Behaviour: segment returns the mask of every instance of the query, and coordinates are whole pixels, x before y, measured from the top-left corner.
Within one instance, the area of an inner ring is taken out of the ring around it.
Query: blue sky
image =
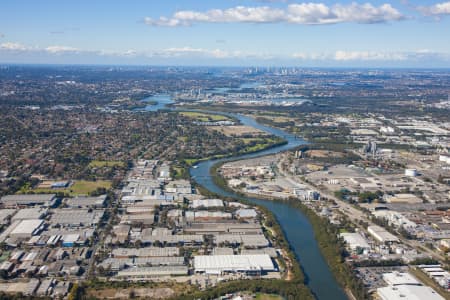
[[[409,1],[405,0],[389,1],[325,1],[251,0],[246,1],[228,0],[209,1],[201,0],[176,1],[172,0],[79,0],[75,1],[35,0],[2,1],[0,8],[0,63],[56,63],[79,64],[136,64],[159,65],[238,65],[332,67],[450,67],[450,1]]]

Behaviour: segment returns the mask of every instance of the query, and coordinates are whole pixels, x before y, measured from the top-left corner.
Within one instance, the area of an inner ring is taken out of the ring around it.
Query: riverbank
[[[305,276],[295,256],[290,247],[281,227],[278,223],[274,215],[267,209],[261,206],[251,204],[259,209],[264,217],[263,224],[270,228],[270,233],[274,241],[274,247],[281,249],[284,253],[283,258],[284,264],[279,268],[289,268],[289,270],[285,270],[284,279],[250,279],[220,283],[214,287],[204,291],[196,291],[188,294],[175,297],[172,299],[214,299],[227,294],[242,292],[273,294],[281,296],[284,299],[300,299],[311,300],[315,298],[305,283]]]
[[[283,234],[286,238],[297,261],[302,261],[302,269],[305,273],[305,283],[317,299],[324,300],[343,300],[348,298],[337,282],[320,251],[319,245],[315,237],[314,230],[306,216],[299,209],[294,209],[282,202],[276,201],[268,201],[258,198],[248,198],[237,195],[230,191],[222,189],[214,183],[210,173],[210,168],[216,163],[262,156],[276,153],[287,150],[290,150],[306,143],[302,138],[275,128],[260,124],[251,118],[240,114],[224,113],[225,115],[237,118],[242,125],[250,126],[281,138],[287,141],[286,143],[256,152],[224,158],[207,160],[195,163],[189,170],[189,174],[191,178],[195,182],[197,186],[204,186],[203,190],[216,194],[221,198],[226,199],[232,199],[237,198],[245,200],[254,205],[268,209],[273,215],[282,229]],[[298,294],[294,294],[295,296],[288,298],[297,299]]]
[[[299,209],[294,209],[284,202],[278,201],[269,201],[259,198],[246,197],[235,193],[227,189],[224,189],[214,183],[214,179],[210,172],[211,168],[218,163],[253,158],[273,154],[293,149],[306,143],[299,137],[282,131],[278,129],[258,124],[254,119],[241,115],[236,115],[240,120],[244,124],[283,138],[289,142],[281,146],[255,153],[224,159],[205,161],[197,164],[195,168],[190,168],[190,174],[193,181],[199,186],[203,186],[203,189],[210,191],[212,195],[217,194],[219,197],[232,199],[236,198],[242,201],[247,201],[253,205],[256,204],[264,207],[271,211],[284,231],[283,232],[287,239],[296,258],[300,262],[305,275],[305,282],[317,299],[324,300],[341,300],[348,299],[348,297],[336,279],[322,254],[314,233],[314,229],[306,216]]]
[[[335,278],[344,289],[350,299],[369,299],[362,282],[358,279],[349,265],[345,263],[343,254],[345,247],[341,239],[338,238],[339,228],[329,222],[327,218],[321,217],[311,208],[302,203],[297,199],[281,199],[273,197],[267,200],[286,203],[290,206],[302,212],[307,217],[313,228],[315,237],[319,245],[320,250],[332,272]],[[210,168],[210,175],[216,185],[223,189],[236,194],[243,198],[251,196],[234,190],[228,186],[226,180],[216,171],[226,162],[222,162],[216,164]]]

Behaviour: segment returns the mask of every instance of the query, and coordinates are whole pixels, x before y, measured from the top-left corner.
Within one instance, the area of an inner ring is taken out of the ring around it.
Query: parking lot
[[[365,285],[369,291],[377,290],[375,289],[382,287],[387,286],[386,282],[382,278],[382,274],[396,271],[399,272],[408,272],[408,266],[394,266],[392,267],[362,267],[356,269],[357,276],[362,279]]]

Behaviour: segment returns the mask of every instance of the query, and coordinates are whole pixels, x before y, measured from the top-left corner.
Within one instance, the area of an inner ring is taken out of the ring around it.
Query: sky
[[[334,1],[245,0],[187,0],[181,1],[165,0],[11,0],[0,2],[0,63],[69,64],[171,65],[208,66],[287,66],[310,67],[397,67],[420,68],[450,68],[450,1],[377,0],[357,1],[338,0]]]

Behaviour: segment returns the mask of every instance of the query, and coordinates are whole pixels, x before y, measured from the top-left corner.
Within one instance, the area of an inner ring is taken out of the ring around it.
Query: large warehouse
[[[429,287],[425,286],[409,273],[391,272],[393,273],[386,273],[382,275],[383,279],[389,285],[386,287],[378,288],[377,291],[379,298],[383,300],[400,300],[404,299],[413,300],[420,300],[424,299],[431,300],[445,300],[436,291]]]
[[[29,220],[23,220],[13,229],[9,235],[12,237],[19,238],[28,238],[34,235],[42,229],[44,222],[43,220],[36,219],[33,219]]]
[[[399,242],[399,240],[397,237],[390,233],[385,229],[379,226],[375,225],[367,227],[369,235],[370,234],[376,239],[380,242],[383,243]]]
[[[196,273],[217,274],[218,275],[225,273],[244,273],[248,275],[259,275],[262,273],[270,271],[276,271],[275,267],[269,255],[265,254],[258,255],[224,255],[202,256],[194,256],[194,267]]]
[[[0,203],[6,208],[11,208],[37,205],[41,206],[50,207],[54,205],[57,199],[56,194],[18,194],[16,195],[10,195],[4,196],[0,199]]]

